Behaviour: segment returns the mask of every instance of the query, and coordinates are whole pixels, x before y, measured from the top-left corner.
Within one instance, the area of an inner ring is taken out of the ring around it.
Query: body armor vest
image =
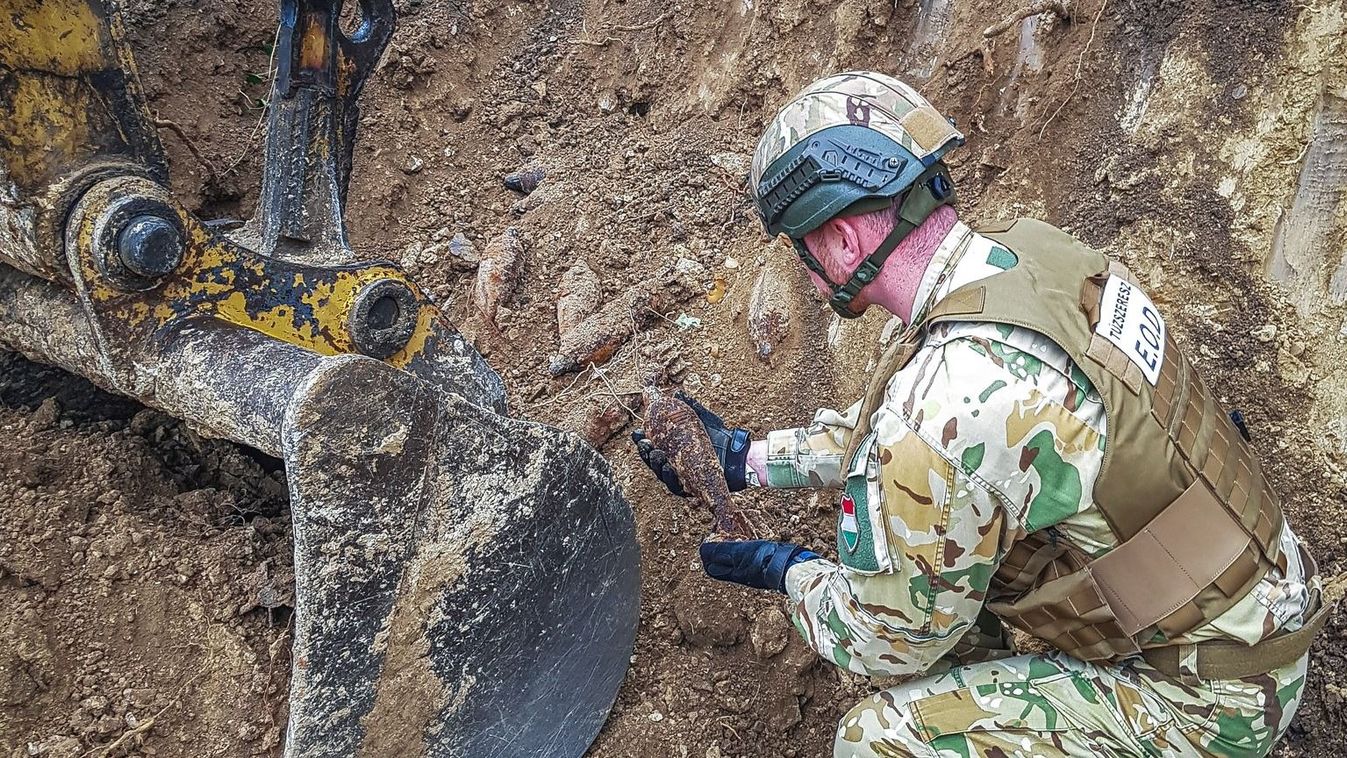
[[[1007,622],[1084,661],[1112,659],[1174,644],[1169,642],[1209,622],[1235,605],[1278,561],[1283,518],[1280,504],[1246,443],[1154,312],[1137,315],[1136,305],[1149,302],[1126,268],[1045,223],[1023,219],[977,230],[1018,255],[1017,266],[958,289],[938,302],[886,351],[864,399],[855,441],[864,438],[890,378],[912,358],[930,325],[944,321],[992,322],[1028,328],[1060,345],[1091,382],[1103,402],[1108,426],[1103,464],[1093,488],[1093,499],[1114,533],[1119,547],[1096,560],[1062,541],[1049,529],[1030,534],[1013,545],[993,578],[988,607]]]

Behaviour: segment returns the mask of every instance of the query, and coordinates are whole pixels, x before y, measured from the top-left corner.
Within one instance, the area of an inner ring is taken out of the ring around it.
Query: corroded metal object
[[[678,475],[684,490],[696,497],[713,517],[713,528],[716,534],[726,537],[751,538],[755,532],[745,515],[733,507],[724,474],[710,440],[694,409],[688,404],[653,387],[646,387],[644,391],[646,406],[644,432],[655,446],[665,452]]]
[[[503,184],[507,188],[525,195],[532,194],[546,177],[546,171],[544,167],[535,164],[523,167],[516,171],[506,175],[503,179]]]
[[[632,338],[633,334],[660,319],[664,312],[686,296],[690,289],[686,276],[671,268],[654,278],[636,283],[595,310],[586,305],[590,311],[560,332],[558,352],[549,358],[548,372],[553,376],[560,376],[592,365],[604,365]]]
[[[295,629],[287,756],[422,755],[581,755],[602,726],[628,664],[638,617],[639,558],[631,513],[602,458],[572,434],[507,417],[502,381],[399,267],[358,261],[347,241],[342,212],[357,121],[356,97],[393,31],[391,0],[359,0],[357,30],[347,35],[337,26],[341,0],[284,0],[261,201],[254,220],[229,236],[192,214],[167,192],[167,162],[148,113],[114,0],[4,0],[0,40],[0,345],[66,369],[186,420],[202,434],[231,439],[285,460],[295,532]]]

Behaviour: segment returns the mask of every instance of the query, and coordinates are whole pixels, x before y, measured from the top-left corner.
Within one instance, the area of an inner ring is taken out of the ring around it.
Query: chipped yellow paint
[[[435,327],[438,311],[427,303],[413,283],[397,268],[378,264],[343,270],[292,271],[285,263],[267,260],[213,236],[203,224],[179,205],[172,203],[187,233],[188,248],[178,269],[151,292],[126,292],[110,284],[98,272],[89,253],[81,257],[85,281],[91,284],[90,298],[108,308],[112,316],[132,329],[149,328],[156,331],[187,318],[206,316],[254,330],[284,342],[326,355],[357,352],[349,326],[350,314],[360,290],[377,280],[392,279],[404,282],[421,301],[416,328],[408,344],[387,362],[396,367],[404,367],[423,351]],[[256,281],[297,291],[299,303],[283,302],[281,297],[273,307],[249,309],[246,287]],[[93,250],[93,223],[82,223],[76,235],[81,251]],[[295,307],[306,307],[313,317],[296,318]]]
[[[131,157],[121,125],[110,120],[111,107],[143,109],[139,85],[120,21],[103,0],[5,0],[5,18],[0,24],[0,71],[10,83],[0,125],[5,144],[0,147],[0,174],[26,192],[42,192],[51,181],[104,156]],[[387,362],[403,368],[425,350],[439,315],[398,268],[382,265],[313,273],[322,281],[306,281],[304,272],[290,270],[288,264],[262,259],[217,237],[182,207],[164,197],[173,206],[187,233],[187,250],[180,268],[150,293],[125,292],[112,286],[97,270],[89,252],[94,249],[93,211],[75,232],[88,296],[127,328],[158,330],[182,319],[205,315],[248,328],[324,355],[355,352],[348,320],[358,292],[377,279],[393,279],[407,283],[421,304],[415,330],[407,346]],[[315,70],[325,68],[334,43],[314,19],[308,19],[301,47],[301,66]],[[255,282],[303,293],[300,304],[279,302],[271,308],[249,309],[246,288]],[[90,77],[104,72],[123,72],[131,102],[102,103]],[[335,146],[321,134],[309,148],[315,159],[327,159]],[[352,62],[342,59],[338,87],[349,87]],[[296,317],[295,305],[311,310],[312,316]],[[152,128],[144,139],[154,140]]]
[[[24,188],[40,188],[48,181],[57,177],[70,156],[86,151],[91,138],[87,109],[80,99],[71,95],[75,85],[69,80],[51,77],[15,77],[8,110],[0,114],[0,132],[7,136],[2,158],[9,180]]]
[[[301,68],[312,71],[321,71],[327,69],[327,64],[330,41],[319,16],[311,14],[304,19],[305,28],[302,33],[299,60],[299,64]]]
[[[0,67],[16,69],[31,69],[67,77],[103,69],[105,64],[103,19],[86,0],[8,0],[5,5],[5,23],[0,23]]]

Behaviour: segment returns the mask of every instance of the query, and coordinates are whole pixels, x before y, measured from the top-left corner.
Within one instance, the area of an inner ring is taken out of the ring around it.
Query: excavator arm
[[[508,417],[502,381],[400,268],[360,261],[349,246],[343,216],[362,87],[394,31],[390,0],[359,0],[353,33],[340,31],[341,0],[282,0],[260,205],[242,226],[202,221],[167,190],[167,161],[148,112],[115,0],[0,0],[0,253],[0,344],[185,419],[201,433],[236,440],[285,461],[295,540],[296,605],[287,756],[566,756],[583,754],[604,722],[628,663],[638,618],[638,556],[632,516],[604,460],[571,433]]]

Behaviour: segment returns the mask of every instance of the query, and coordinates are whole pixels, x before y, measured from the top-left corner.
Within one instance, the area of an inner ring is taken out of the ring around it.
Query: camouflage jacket
[[[1001,558],[1016,539],[1045,528],[1097,558],[1118,544],[1091,496],[1107,439],[1104,408],[1090,383],[1058,346],[1034,331],[998,324],[959,322],[934,326],[914,359],[888,383],[884,404],[873,418],[873,436],[861,442],[852,471],[844,460],[859,403],[844,413],[820,409],[808,427],[770,432],[767,441],[767,486],[844,488],[838,531],[838,563],[820,559],[793,566],[785,579],[795,624],[812,647],[844,669],[871,675],[906,675],[928,670],[975,626]],[[1251,644],[1281,629],[1299,629],[1309,598],[1308,582],[1289,525],[1282,534],[1283,562],[1232,609],[1182,642],[1232,638]],[[1015,255],[959,223],[942,243],[917,292],[916,311],[959,287],[1014,265]]]

